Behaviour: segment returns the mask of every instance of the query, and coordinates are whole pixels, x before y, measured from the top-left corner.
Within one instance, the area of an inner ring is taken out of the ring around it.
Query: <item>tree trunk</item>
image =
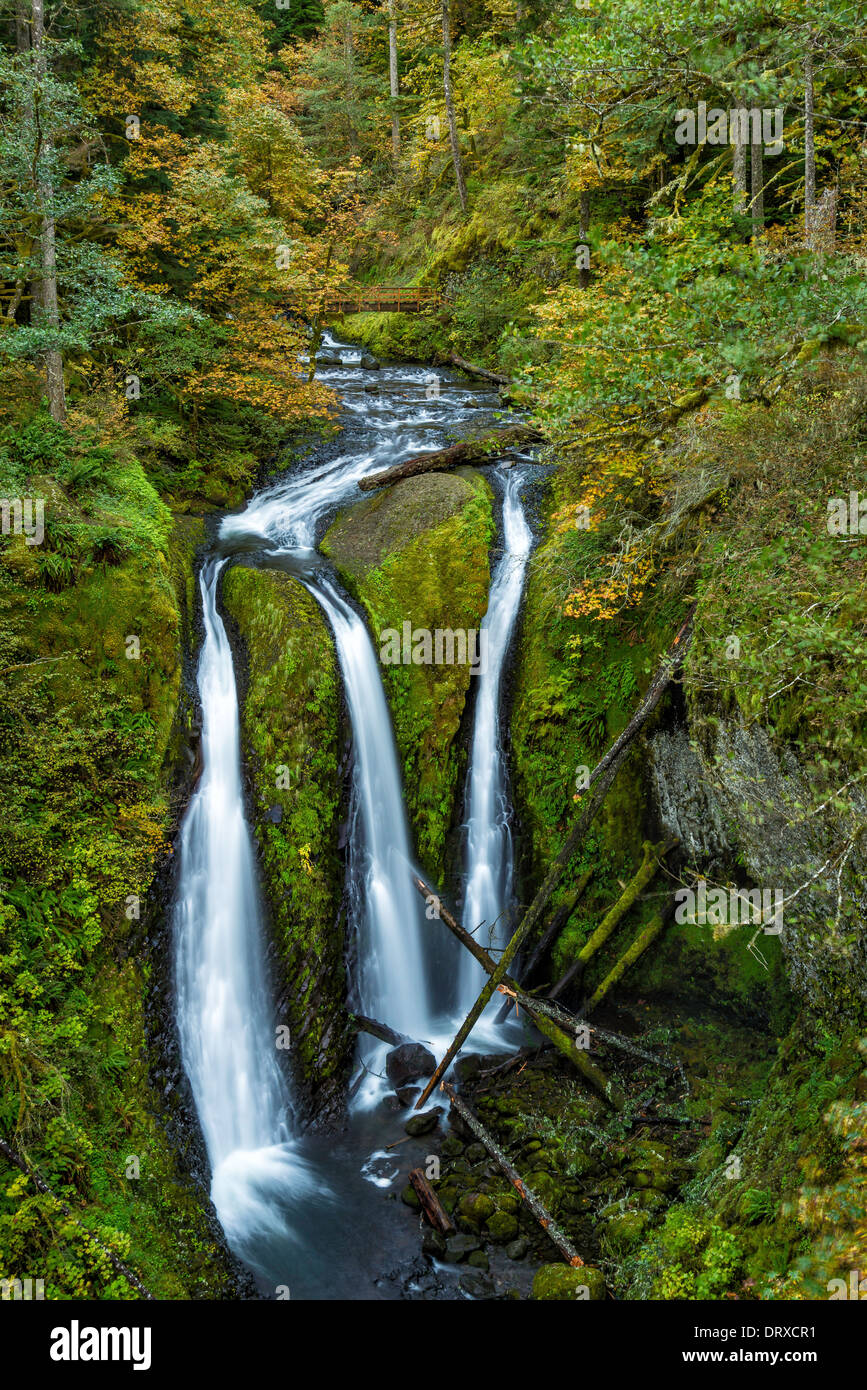
[[[763,144],[759,141],[751,144],[751,202],[753,238],[757,239],[761,236],[764,226],[764,205]]]
[[[805,240],[808,246],[812,245],[814,237],[815,207],[816,201],[814,114],[814,86],[812,41],[808,39],[808,45],[804,61],[804,131],[805,151],[804,176],[804,218]]]
[[[744,119],[747,109],[744,103],[739,101],[737,105],[737,119],[738,123],[733,154],[733,209],[735,216],[743,216],[746,210],[747,194],[747,141],[744,137]]]
[[[590,191],[582,190],[579,201],[579,243],[583,245],[589,245],[590,203]],[[586,289],[590,283],[590,269],[582,266],[579,270],[579,286]]]
[[[451,84],[451,50],[449,0],[442,0],[443,56],[443,75],[445,100],[452,156],[461,208],[465,214],[468,209],[468,202],[458,138],[456,117]]]
[[[50,130],[41,130],[36,126],[36,191],[40,214],[41,285],[39,321],[55,331],[60,325],[56,267],[56,244],[55,223],[52,209],[53,191],[50,178],[39,172],[40,156],[50,157],[52,153],[52,139]],[[58,424],[66,421],[66,407],[62,356],[58,349],[49,349],[45,354],[46,382],[51,416]],[[35,55],[34,75],[37,86],[45,79],[46,63],[44,51],[44,0],[32,0],[31,42]]]
[[[448,448],[414,457],[390,468],[359,480],[359,489],[366,491],[392,484],[405,478],[432,471],[444,471],[465,463],[488,463],[517,447],[542,441],[543,437],[538,431],[528,426],[514,426],[483,435],[476,439],[462,442]]]
[[[388,0],[389,23],[388,27],[389,39],[389,72],[390,94],[392,106],[392,148],[395,170],[399,168],[400,150],[400,135],[399,116],[397,108],[397,102],[399,95],[397,31],[395,0]]]

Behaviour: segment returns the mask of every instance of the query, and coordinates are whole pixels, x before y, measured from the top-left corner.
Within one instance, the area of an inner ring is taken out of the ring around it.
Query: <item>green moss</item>
[[[243,739],[254,784],[255,829],[261,852],[264,881],[281,963],[285,1015],[279,1020],[289,1026],[294,1074],[318,1107],[332,1103],[344,1080],[352,1040],[345,1007],[343,922],[340,915],[341,875],[337,851],[339,799],[338,750],[340,688],[330,632],[315,601],[298,581],[281,572],[233,567],[222,586],[225,609],[237,625],[247,657],[248,681],[242,714]]]
[[[478,630],[487,607],[489,580],[488,549],[494,533],[489,490],[481,478],[469,469],[456,474],[432,474],[406,480],[341,514],[323,540],[322,548],[367,610],[376,647],[385,652],[380,635],[390,630],[402,634],[404,622],[415,628]],[[382,670],[403,771],[407,804],[421,862],[434,877],[441,877],[447,836],[466,759],[457,739],[471,678],[469,664],[384,664]]]
[[[603,1300],[606,1295],[605,1277],[600,1270],[587,1265],[579,1268],[572,1268],[563,1264],[547,1264],[538,1269],[533,1280],[532,1299],[542,1301],[589,1300],[596,1301]]]
[[[447,355],[450,350],[447,331],[440,317],[425,314],[385,313],[349,314],[332,325],[333,331],[340,339],[363,346],[379,357],[429,363]]]

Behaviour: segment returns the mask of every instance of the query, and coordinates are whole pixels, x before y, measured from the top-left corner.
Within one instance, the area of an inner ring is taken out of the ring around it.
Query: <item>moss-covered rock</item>
[[[587,1265],[575,1268],[559,1264],[548,1264],[540,1267],[533,1278],[532,1299],[540,1301],[590,1300],[595,1301],[605,1300],[606,1292],[605,1278],[600,1269]]]
[[[488,485],[470,469],[456,473],[423,475],[405,480],[353,506],[333,523],[322,543],[322,551],[332,559],[345,583],[366,608],[377,648],[386,658],[392,654],[383,633],[396,632],[402,642],[405,623],[409,630],[477,632],[486,611],[490,576],[488,550],[494,533]],[[433,876],[441,876],[446,839],[465,762],[457,737],[471,679],[469,662],[448,662],[444,646],[445,661],[425,664],[383,662],[383,678],[393,717],[410,818],[422,864]]]
[[[337,850],[340,783],[338,768],[340,686],[330,633],[318,605],[299,582],[283,572],[234,567],[226,574],[222,599],[243,643],[248,672],[241,724],[254,788],[254,820],[279,960],[280,982],[277,1016],[290,1027],[293,1079],[316,1110],[334,1111],[341,1096],[352,1048],[352,1032],[345,1006],[344,934],[341,913],[341,876]]]

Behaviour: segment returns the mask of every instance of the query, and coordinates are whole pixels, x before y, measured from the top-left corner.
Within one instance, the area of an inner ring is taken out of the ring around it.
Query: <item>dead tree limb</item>
[[[569,967],[549,992],[547,997],[553,1001],[583,972],[590,959],[599,951],[634,904],[639,895],[653,879],[663,858],[679,842],[675,841],[662,841],[657,846],[646,840],[643,846],[643,860],[640,867],[616,902],[609,910]]]
[[[620,1088],[595,1065],[587,1055],[586,1048],[577,1047],[569,1032],[576,1033],[580,1026],[565,1010],[528,996],[510,976],[504,976],[500,989],[513,997],[527,1012],[540,1032],[550,1040],[567,1059],[614,1109],[623,1109],[625,1098]],[[456,920],[438,899],[440,919],[491,976],[497,968],[493,959]],[[420,893],[428,900],[435,896],[421,878],[414,874],[412,879]]]
[[[393,1046],[398,1046],[407,1041],[406,1036],[397,1032],[388,1026],[368,1017],[355,1013],[353,1020],[356,1030],[370,1035]]]
[[[90,1241],[98,1248],[117,1272],[146,1300],[154,1301],[154,1296],[146,1287],[135,1273],[101,1240],[89,1230],[67,1204],[58,1198],[39,1173],[28,1165],[21,1155],[16,1152],[8,1143],[0,1139],[0,1154],[29,1178],[39,1192],[52,1198],[64,1214],[72,1219],[79,1227],[86,1242]]]
[[[588,1012],[597,1006],[610,990],[622,977],[662,931],[674,912],[673,902],[665,912],[656,914],[647,925],[643,928],[630,946],[618,960],[597,988],[587,1004]]]
[[[526,938],[535,928],[570,861],[582,842],[595,816],[603,803],[631,742],[659,703],[675,672],[681,664],[691,639],[696,605],[693,605],[657,672],[641,705],[619,737],[590,774],[588,786],[596,783],[595,790],[550,868],[531,905],[503,952],[496,968],[475,1002],[414,1107],[420,1110],[447,1070],[492,996],[506,975],[513,959]]]
[[[566,1235],[549,1214],[539,1198],[524,1182],[503,1151],[477,1118],[471,1109],[457,1094],[449,1083],[443,1081],[442,1089],[460,1116],[507,1175],[520,1196],[561,1254],[571,1267],[582,1267],[585,1262],[575,1250]]]
[[[409,1180],[418,1198],[422,1208],[430,1224],[444,1235],[450,1235],[454,1233],[456,1228],[454,1223],[444,1209],[421,1168],[415,1168],[410,1171]]]
[[[393,467],[360,479],[358,486],[363,491],[372,490],[414,476],[433,471],[445,471],[465,463],[489,463],[514,449],[528,444],[541,442],[544,438],[539,431],[529,426],[518,425],[486,433],[475,439],[465,440],[449,447],[413,457]]]
[[[512,385],[511,379],[505,375],[480,367],[454,353],[449,356],[448,361],[453,365],[467,374],[491,381],[500,385]]]
[[[593,876],[594,869],[590,868],[581,875],[576,886],[561,906],[554,912],[548,925],[532,953],[522,973],[524,981],[529,981],[533,973],[560,932],[564,928]]]

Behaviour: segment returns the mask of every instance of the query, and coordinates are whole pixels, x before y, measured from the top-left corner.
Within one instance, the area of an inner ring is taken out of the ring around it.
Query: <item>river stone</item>
[[[440,1113],[439,1109],[435,1109],[411,1116],[404,1126],[406,1133],[413,1137],[419,1137],[435,1129],[439,1120]]]
[[[488,1256],[484,1250],[478,1250],[470,1253],[467,1260],[468,1265],[486,1272],[489,1268],[489,1261]]]
[[[516,1238],[518,1234],[518,1223],[515,1217],[506,1212],[500,1211],[491,1215],[486,1224],[486,1229],[490,1239],[497,1243],[506,1243]]]
[[[363,352],[361,358],[360,364],[363,369],[370,370],[380,370],[380,363],[373,355],[367,352]]]
[[[431,1227],[427,1227],[423,1233],[422,1242],[422,1250],[424,1254],[442,1260],[446,1253],[446,1241],[442,1234]]]
[[[432,1053],[420,1043],[408,1042],[400,1045],[388,1052],[385,1065],[388,1078],[395,1090],[402,1088],[406,1082],[432,1075],[436,1068],[436,1061]]]
[[[601,1270],[587,1265],[575,1268],[562,1264],[548,1264],[540,1267],[535,1274],[531,1295],[534,1300],[587,1300],[596,1301],[603,1300],[606,1295],[605,1280]]]
[[[443,1258],[449,1263],[459,1263],[466,1259],[469,1254],[482,1248],[480,1241],[471,1235],[460,1233],[451,1237],[446,1241],[446,1252]]]
[[[411,1184],[408,1184],[401,1193],[401,1201],[412,1209],[417,1210],[421,1210],[421,1204],[417,1195]]]
[[[473,1298],[486,1299],[492,1298],[494,1294],[494,1287],[490,1279],[480,1272],[468,1271],[462,1274],[459,1280],[459,1287]]]
[[[529,1251],[529,1241],[524,1237],[519,1237],[505,1246],[505,1254],[510,1260],[517,1261],[524,1259]]]
[[[473,1231],[478,1232],[483,1224],[496,1213],[492,1199],[484,1193],[469,1192],[462,1197],[457,1208],[459,1219]]]
[[[397,1090],[397,1098],[403,1107],[408,1107],[414,1104],[421,1092],[420,1087],[406,1086]]]

